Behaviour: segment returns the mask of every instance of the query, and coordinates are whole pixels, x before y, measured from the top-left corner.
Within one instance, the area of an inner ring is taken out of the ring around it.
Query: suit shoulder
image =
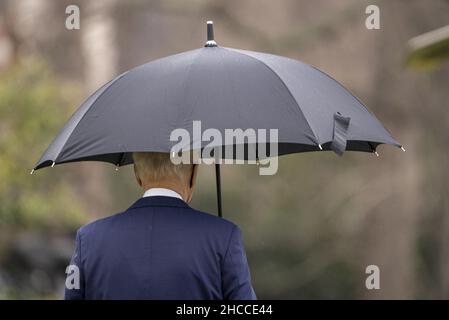
[[[214,227],[227,230],[234,230],[234,228],[238,228],[238,226],[234,223],[226,219],[204,212],[191,208],[191,210],[192,216],[196,217],[199,220],[201,220],[212,227]]]
[[[108,226],[120,217],[123,213],[124,212],[120,212],[107,217],[96,220],[85,225],[79,228],[78,233],[82,236],[90,234],[90,233],[96,229],[106,227]]]

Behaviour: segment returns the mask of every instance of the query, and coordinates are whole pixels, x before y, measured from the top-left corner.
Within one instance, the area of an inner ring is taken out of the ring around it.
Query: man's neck
[[[166,189],[172,191],[176,193],[185,201],[187,201],[187,192],[178,184],[173,183],[169,182],[161,182],[157,183],[152,183],[143,185],[142,187],[144,191],[145,192],[151,189]]]

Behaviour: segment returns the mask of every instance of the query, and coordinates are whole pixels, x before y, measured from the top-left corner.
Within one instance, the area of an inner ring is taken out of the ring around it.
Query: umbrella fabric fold
[[[332,150],[336,153],[341,156],[346,149],[347,141],[347,133],[350,121],[350,117],[345,117],[338,113],[334,113],[334,123],[333,140],[330,146]]]

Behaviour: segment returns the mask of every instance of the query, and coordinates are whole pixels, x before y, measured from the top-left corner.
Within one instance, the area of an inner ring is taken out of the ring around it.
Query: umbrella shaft
[[[222,217],[222,210],[221,191],[221,179],[220,168],[220,164],[215,164],[216,182],[217,199],[218,215],[220,217]]]

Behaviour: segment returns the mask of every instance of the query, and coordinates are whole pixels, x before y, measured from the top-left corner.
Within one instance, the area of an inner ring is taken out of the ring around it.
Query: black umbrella
[[[220,47],[214,42],[212,22],[208,22],[208,40],[205,47],[156,60],[127,71],[101,87],[83,103],[66,124],[39,160],[33,170],[68,162],[91,160],[110,162],[118,167],[132,163],[132,152],[170,152],[175,143],[169,139],[171,132],[178,127],[192,133],[192,121],[201,121],[202,130],[213,128],[224,134],[226,129],[247,128],[278,129],[277,155],[309,151],[332,150],[341,155],[344,150],[371,152],[377,154],[376,149],[379,144],[389,144],[402,148],[372,113],[355,97],[334,79],[314,67],[296,60],[270,54]],[[216,163],[218,210],[221,217],[220,166]],[[189,149],[204,148],[207,143],[201,141]],[[225,147],[223,142],[214,146]],[[256,151],[256,158],[262,157]]]

